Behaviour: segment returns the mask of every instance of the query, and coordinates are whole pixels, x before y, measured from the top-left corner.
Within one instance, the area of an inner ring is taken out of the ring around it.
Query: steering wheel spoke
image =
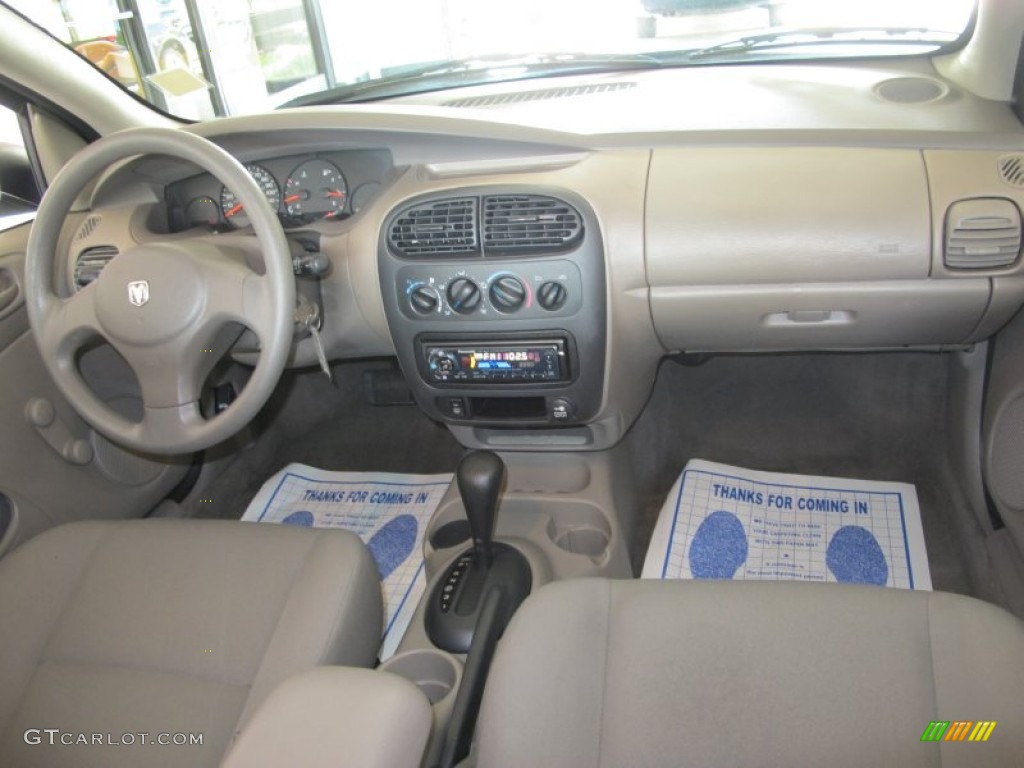
[[[203,259],[200,269],[207,292],[207,301],[203,313],[201,333],[208,336],[215,334],[227,323],[237,323],[253,331],[262,343],[269,335],[271,330],[265,309],[270,299],[270,287],[266,277],[253,272],[245,265],[225,256]]]
[[[141,347],[119,344],[115,346],[135,374],[146,409],[163,410],[180,406],[198,398],[204,377],[201,370],[200,361],[203,354],[203,349],[190,350],[180,343],[168,343],[154,347]]]
[[[103,335],[95,309],[95,284],[91,284],[66,299],[55,298],[47,305],[37,330],[38,343],[45,356],[58,361],[65,366],[85,341]]]

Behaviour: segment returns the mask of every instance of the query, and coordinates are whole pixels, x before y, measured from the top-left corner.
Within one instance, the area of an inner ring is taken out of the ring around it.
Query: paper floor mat
[[[861,583],[930,591],[931,583],[916,492],[912,484],[762,472],[694,459],[686,465],[659,514],[642,573],[643,578],[747,579]]]
[[[425,587],[422,552],[424,530],[451,481],[452,474],[422,475],[409,474],[325,471],[301,464],[291,464],[266,481],[243,514],[242,521],[329,528],[342,528],[358,535],[366,543],[380,570],[385,609],[385,632],[380,654],[382,660],[392,655],[405,632]]]

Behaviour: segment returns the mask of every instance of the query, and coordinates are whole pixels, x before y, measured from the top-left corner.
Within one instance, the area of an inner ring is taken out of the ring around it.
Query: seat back
[[[373,665],[381,638],[382,602],[377,569],[361,540],[349,533],[235,522],[168,519],[77,523],[61,526],[38,536],[0,561],[0,766],[216,765],[236,732],[275,686],[290,676],[322,664]],[[145,745],[142,733],[155,740],[185,734],[186,744]],[[59,731],[57,744],[48,744],[48,734],[24,734],[46,729]]]
[[[674,766],[937,766],[1022,765],[1024,760],[1024,623],[997,607],[961,596],[870,587],[803,583],[579,580],[549,584],[527,599],[502,639],[485,691],[474,750],[479,768],[537,765],[552,768]],[[921,740],[931,721],[997,722],[986,743]]]

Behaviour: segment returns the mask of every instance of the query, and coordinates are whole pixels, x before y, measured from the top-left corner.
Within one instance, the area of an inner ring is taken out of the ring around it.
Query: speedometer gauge
[[[245,168],[257,183],[271,207],[275,212],[279,210],[280,204],[280,191],[276,181],[269,171],[262,166],[254,164],[247,164]],[[221,192],[220,206],[225,219],[236,228],[248,226],[249,218],[245,212],[243,206],[237,199],[234,193],[225,186]]]
[[[284,204],[288,217],[300,223],[307,223],[323,218],[337,218],[344,214],[348,195],[346,180],[340,170],[331,162],[320,159],[311,159],[300,164],[290,175],[285,184]]]

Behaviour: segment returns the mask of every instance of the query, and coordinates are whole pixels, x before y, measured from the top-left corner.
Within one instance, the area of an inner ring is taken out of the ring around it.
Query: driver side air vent
[[[74,286],[76,291],[80,290],[97,279],[108,262],[118,254],[118,249],[113,246],[95,246],[83,250],[79,255],[75,264],[74,277]]]
[[[946,216],[945,266],[956,269],[991,269],[1009,266],[1017,260],[1021,247],[1021,216],[1016,206],[1007,199],[976,199],[957,202],[952,205]]]
[[[583,235],[582,218],[578,211],[566,202],[552,197],[536,195],[496,195],[483,198],[483,245],[486,252],[525,252],[542,250],[549,252],[570,249]]]
[[[389,230],[389,242],[394,250],[407,257],[430,256],[474,255],[478,253],[477,224],[477,202],[475,197],[452,198],[421,204],[408,209],[395,219]]]

